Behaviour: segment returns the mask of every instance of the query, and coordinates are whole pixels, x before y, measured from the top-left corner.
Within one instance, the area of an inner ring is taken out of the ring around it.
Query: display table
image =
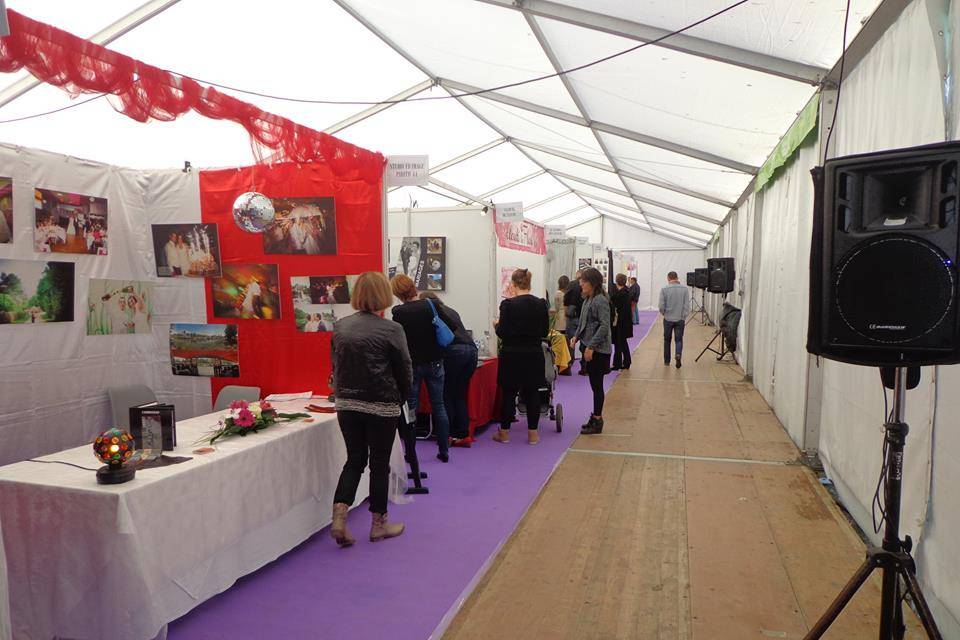
[[[144,640],[155,637],[165,625],[306,540],[330,522],[333,494],[347,453],[334,414],[312,414],[314,419],[274,425],[260,433],[218,441],[212,454],[192,454],[198,440],[215,425],[222,412],[177,422],[178,449],[166,455],[193,457],[188,461],[167,467],[138,470],[134,480],[123,485],[97,485],[94,472],[64,465],[21,462],[0,468],[0,529],[7,562],[10,611],[14,638],[59,638]],[[407,471],[398,438],[391,459],[391,500],[402,503]],[[42,458],[93,468],[100,466],[88,445]],[[276,404],[280,412],[303,411],[304,401]],[[358,503],[368,495],[368,481],[366,474],[358,492]]]
[[[498,357],[480,361],[470,381],[467,397],[467,403],[469,418],[469,428],[468,441],[473,442],[476,429],[491,422],[499,415],[500,397],[497,381],[498,367]],[[421,386],[418,404],[418,413],[428,414],[432,410],[425,384]]]

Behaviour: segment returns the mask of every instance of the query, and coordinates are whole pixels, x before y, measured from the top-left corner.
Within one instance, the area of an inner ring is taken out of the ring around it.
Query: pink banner
[[[514,222],[495,222],[498,243],[501,247],[544,255],[546,251],[544,228],[526,220]]]

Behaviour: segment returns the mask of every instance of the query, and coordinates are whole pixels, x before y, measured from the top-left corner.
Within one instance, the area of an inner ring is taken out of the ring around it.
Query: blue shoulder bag
[[[434,327],[437,342],[440,347],[445,348],[453,342],[454,338],[454,334],[444,321],[440,317],[431,299],[426,299],[433,313],[433,318],[432,322]]]

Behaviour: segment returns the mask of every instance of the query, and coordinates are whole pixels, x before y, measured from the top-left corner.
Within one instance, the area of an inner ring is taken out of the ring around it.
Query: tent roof
[[[733,5],[735,0],[407,0],[332,0],[321,2],[235,0],[228,5],[190,0],[102,0],[96,13],[73,0],[7,0],[11,8],[160,67],[205,81],[284,98],[361,102],[406,99],[401,104],[317,104],[225,91],[293,120],[387,154],[430,154],[432,167],[430,187],[394,189],[389,195],[390,207],[436,207],[469,203],[522,201],[529,219],[570,226],[600,214],[703,246],[840,55],[846,0],[751,0],[679,33],[671,34]],[[43,117],[11,123],[1,121],[75,105],[72,98],[53,86],[32,87],[31,76],[12,73],[0,93],[0,140],[136,167],[178,166],[187,159],[195,166],[232,166],[251,161],[246,134],[235,125],[188,115],[172,123],[140,124],[118,115],[103,98]],[[847,40],[851,40],[881,0],[852,0]],[[607,60],[570,73],[556,74],[610,56]]]

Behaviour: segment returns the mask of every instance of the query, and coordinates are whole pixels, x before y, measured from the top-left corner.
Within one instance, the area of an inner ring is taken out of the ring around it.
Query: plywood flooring
[[[578,437],[537,500],[444,634],[447,640],[499,638],[572,639],[734,640],[802,637],[861,562],[864,546],[812,472],[796,463],[799,453],[767,405],[735,364],[718,363],[710,353],[692,362],[712,333],[692,322],[687,329],[684,368],[664,367],[659,324],[635,352],[633,368],[619,377],[607,399],[604,435]],[[875,637],[880,583],[875,579],[850,605],[826,637],[847,640]],[[919,638],[914,625],[907,637]]]

